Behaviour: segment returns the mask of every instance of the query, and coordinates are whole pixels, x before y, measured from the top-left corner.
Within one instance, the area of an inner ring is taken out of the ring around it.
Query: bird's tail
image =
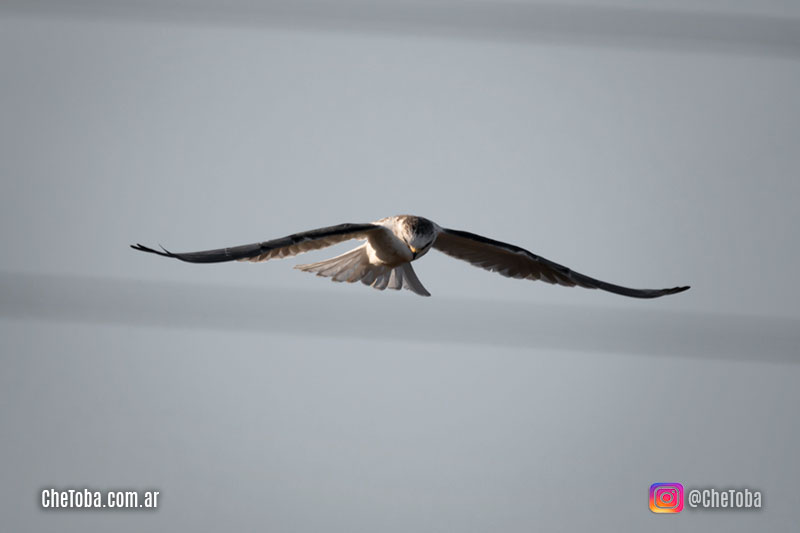
[[[418,278],[410,263],[406,263],[400,267],[395,268],[393,272],[402,271],[402,287],[422,296],[430,296],[430,293],[427,291]]]
[[[300,270],[315,273],[319,276],[330,277],[332,281],[352,283],[358,281],[382,291],[387,288],[397,290],[404,288],[422,296],[431,296],[417,277],[412,267],[409,263],[393,268],[380,265],[372,265],[369,261],[365,244],[355,249],[333,258],[316,263],[299,265],[294,267]]]

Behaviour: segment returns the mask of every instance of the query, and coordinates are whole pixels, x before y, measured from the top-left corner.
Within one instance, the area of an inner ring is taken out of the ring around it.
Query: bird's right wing
[[[475,266],[512,278],[538,280],[570,287],[578,286],[591,289],[598,289],[635,298],[653,298],[685,291],[689,286],[660,289],[636,289],[613,284],[590,277],[542,257],[520,247],[464,231],[449,229],[442,229],[434,243],[433,247],[448,255],[468,262]]]
[[[130,246],[137,250],[177,259],[192,263],[216,263],[236,260],[258,262],[293,256],[298,254],[331,246],[352,239],[367,239],[377,237],[379,233],[390,231],[382,226],[370,223],[364,224],[356,224],[347,223],[338,225],[307,231],[268,241],[227,248],[185,253],[174,253],[166,250],[160,251],[139,244]]]

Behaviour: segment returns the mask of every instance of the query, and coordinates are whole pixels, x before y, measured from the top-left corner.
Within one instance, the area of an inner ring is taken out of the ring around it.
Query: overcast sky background
[[[271,531],[387,531],[674,530],[789,531],[795,523],[798,433],[796,419],[800,306],[797,302],[800,109],[800,10],[787,2],[614,2],[561,4],[461,2],[374,4],[212,2],[9,2],[0,8],[0,176],[0,346],[4,363],[0,448],[9,464],[0,505],[19,530],[156,529],[264,528]],[[693,286],[686,294],[649,301],[502,278],[433,252],[414,267],[433,298],[332,283],[290,268],[347,250],[347,245],[290,260],[258,264],[189,265],[136,253],[127,246],[136,242],[184,251],[243,244],[341,222],[363,222],[402,212],[427,216],[440,224],[511,242],[591,276],[632,287]],[[757,513],[683,513],[677,517],[653,516],[646,507],[646,489],[656,481],[683,481],[685,485],[764,489],[769,507]],[[47,513],[38,508],[35,490],[51,486],[160,488],[167,498],[158,513]]]

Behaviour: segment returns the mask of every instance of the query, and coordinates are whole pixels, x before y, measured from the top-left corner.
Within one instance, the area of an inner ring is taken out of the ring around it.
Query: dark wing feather
[[[468,262],[475,266],[512,278],[538,280],[570,287],[577,286],[593,289],[600,289],[617,294],[638,298],[654,298],[687,290],[688,286],[660,289],[635,289],[612,284],[581,274],[561,265],[536,255],[525,249],[464,231],[443,229],[434,242],[433,247],[446,254]]]
[[[174,253],[166,250],[160,251],[139,244],[130,246],[137,250],[173,258],[192,263],[216,263],[236,260],[245,261],[266,261],[270,259],[287,257],[302,253],[327,247],[352,239],[365,239],[374,232],[387,231],[381,226],[373,224],[354,224],[347,223],[298,233],[273,240],[227,248],[185,253]]]

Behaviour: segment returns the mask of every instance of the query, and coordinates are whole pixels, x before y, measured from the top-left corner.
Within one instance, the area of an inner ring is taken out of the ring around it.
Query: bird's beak
[[[413,259],[416,259],[418,252],[418,250],[412,246],[409,245],[409,248],[412,253],[412,255]]]

